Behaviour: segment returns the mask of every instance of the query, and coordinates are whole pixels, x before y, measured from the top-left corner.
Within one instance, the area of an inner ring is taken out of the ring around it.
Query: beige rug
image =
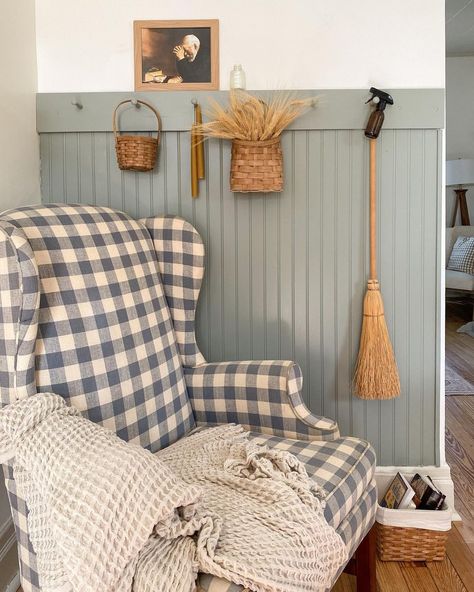
[[[457,329],[458,334],[459,333],[463,333],[468,335],[472,337],[474,337],[474,321],[472,321]]]
[[[446,363],[445,374],[445,395],[474,395],[474,384],[466,380],[451,367]]]

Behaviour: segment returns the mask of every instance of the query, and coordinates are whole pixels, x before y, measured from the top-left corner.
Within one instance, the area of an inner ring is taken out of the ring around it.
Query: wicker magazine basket
[[[378,507],[377,512],[377,548],[378,556],[381,561],[442,561],[445,557],[446,544],[451,524],[451,517],[452,513],[446,503],[442,510],[417,510],[413,509],[401,510],[395,510]]]
[[[381,561],[443,561],[445,557],[446,543],[449,531],[444,532],[424,529],[397,527],[377,524],[377,548],[378,556]]]
[[[232,154],[230,176],[231,191],[236,192],[281,192],[283,188],[283,160],[280,136],[270,140],[262,141],[254,141],[232,140]]]
[[[161,120],[158,111],[150,104],[139,99],[135,102],[145,106],[152,110],[156,117],[157,121],[157,137],[142,136],[136,135],[120,135],[117,124],[117,112],[120,107],[127,103],[133,103],[130,98],[119,103],[115,109],[113,115],[113,130],[115,138],[115,146],[118,165],[121,170],[144,171],[149,171],[153,169],[155,165],[158,153],[159,143],[159,139],[161,128]]]

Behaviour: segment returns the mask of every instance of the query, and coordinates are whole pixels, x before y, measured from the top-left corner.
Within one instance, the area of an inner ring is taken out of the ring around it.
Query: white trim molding
[[[452,480],[449,465],[445,464],[439,467],[433,466],[420,466],[416,467],[404,466],[397,467],[393,466],[382,466],[376,468],[375,477],[380,497],[386,489],[398,471],[408,478],[414,476],[415,472],[424,475],[429,475],[435,484],[446,496],[446,502],[449,507],[453,509],[453,521],[461,521],[461,517],[455,509],[454,488],[454,484]]]

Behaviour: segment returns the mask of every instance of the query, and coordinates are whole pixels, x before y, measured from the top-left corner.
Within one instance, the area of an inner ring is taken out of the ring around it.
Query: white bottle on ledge
[[[235,89],[245,90],[246,86],[246,80],[245,73],[240,64],[236,64],[233,68],[230,75],[230,89],[237,90]]]

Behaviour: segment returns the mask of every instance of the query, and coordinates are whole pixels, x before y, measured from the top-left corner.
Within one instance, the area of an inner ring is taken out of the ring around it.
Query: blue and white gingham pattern
[[[337,531],[341,536],[349,550],[348,556],[352,557],[360,543],[364,538],[374,524],[376,515],[378,494],[375,479],[373,479],[367,487],[364,493],[359,499],[350,512],[337,528]]]
[[[446,269],[474,275],[474,237],[466,236],[458,236],[454,245]]]
[[[286,438],[305,440],[333,440],[339,436],[338,424],[331,420],[313,415],[308,409],[301,398],[302,376],[299,366],[292,361],[242,361],[204,364],[196,368],[185,368],[185,376],[188,392],[198,425],[212,425],[228,423],[238,423],[250,430]]]
[[[39,281],[37,265],[30,246],[23,232],[11,223],[0,219],[0,405],[3,406],[18,399],[34,395],[37,391],[35,380],[35,352],[38,324],[39,298]],[[36,565],[36,557],[28,535],[26,502],[18,496],[11,466],[6,464],[3,469],[18,545],[19,565],[23,592],[36,592],[39,588],[39,580]]]
[[[37,334],[39,301],[38,270],[30,246],[23,233],[11,224],[0,220],[0,386],[0,405],[2,406],[17,399],[24,398],[36,393],[35,374],[35,360],[34,355]]]
[[[193,413],[189,402],[169,310],[166,303],[153,244],[147,231],[142,225],[125,214],[108,209],[90,206],[52,205],[22,208],[5,213],[1,217],[25,236],[38,269],[40,288],[37,335],[34,356],[36,368],[36,389],[40,392],[53,392],[66,398],[92,420],[112,429],[122,438],[155,451],[185,435],[194,425]]]
[[[350,437],[343,437],[329,441],[298,441],[259,434],[252,431],[251,436],[256,443],[268,445],[270,448],[284,450],[293,454],[305,464],[308,474],[323,488],[327,495],[326,499],[325,516],[329,524],[337,528],[356,504],[359,499],[367,489],[374,476],[376,461],[375,451],[369,443],[359,439]]]
[[[148,229],[152,238],[155,248],[166,297],[173,321],[177,341],[184,366],[193,367],[206,362],[197,344],[195,334],[195,314],[204,272],[204,246],[201,238],[197,231],[186,221],[178,217],[153,217],[140,220]]]
[[[185,380],[199,425],[237,422],[256,432],[251,436],[264,443],[291,451],[304,461],[310,473],[328,492],[326,515],[351,549],[356,549],[375,513],[375,490],[371,481],[374,464],[373,450],[365,443],[351,438],[340,439],[336,422],[311,414],[301,398],[302,375],[298,365],[287,361],[241,362],[206,364],[195,340],[195,312],[204,269],[204,249],[197,231],[181,218],[149,218],[140,223],[110,209],[87,206],[53,205],[18,209],[0,218],[0,257],[4,264],[0,269],[1,304],[0,337],[0,390],[2,405],[45,389],[60,393],[95,420],[109,426],[126,439],[138,439],[142,445],[156,449],[180,437],[194,424],[181,366],[185,366]],[[10,465],[3,467],[19,544],[21,579],[24,592],[39,592],[35,555],[28,537],[26,504],[18,497]],[[241,588],[203,575],[200,583],[207,592],[233,592]],[[151,443],[159,433],[162,437],[155,446]]]
[[[374,479],[368,486],[362,497],[359,500],[336,530],[344,542],[348,551],[348,557],[351,558],[356,552],[358,547],[375,523],[375,519],[377,506],[377,487]],[[345,568],[344,564],[334,578],[333,586]],[[326,591],[327,592],[331,591],[332,586]]]

